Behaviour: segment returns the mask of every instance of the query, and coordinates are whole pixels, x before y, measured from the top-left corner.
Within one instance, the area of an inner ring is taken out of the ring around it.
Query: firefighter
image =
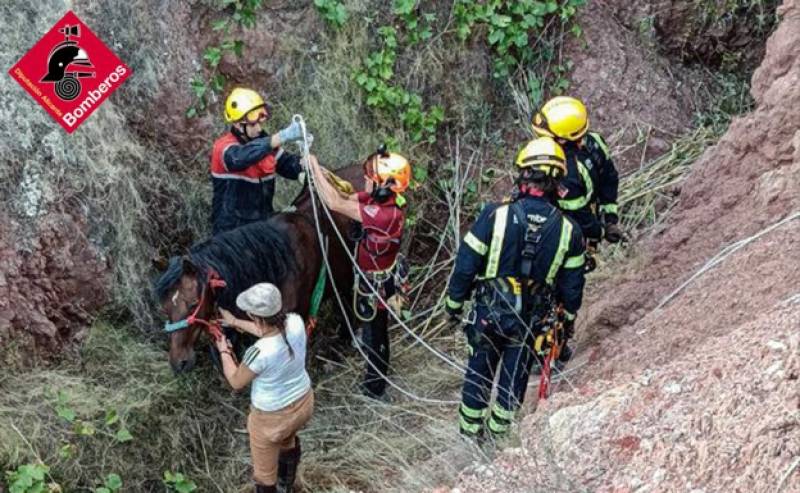
[[[492,436],[502,436],[509,428],[524,398],[529,375],[534,360],[533,345],[535,338],[544,332],[540,322],[558,302],[565,310],[565,337],[572,337],[576,314],[581,305],[584,282],[584,244],[581,230],[554,205],[558,197],[559,184],[567,172],[564,151],[551,137],[540,137],[528,143],[518,154],[515,161],[518,173],[511,200],[487,205],[462,241],[457,254],[455,268],[449,281],[445,307],[452,321],[458,321],[465,301],[474,290],[474,303],[464,328],[470,352],[460,404],[460,432],[475,438],[483,434],[484,422]],[[498,380],[496,401],[489,412],[489,402],[498,364],[500,373]]]
[[[293,122],[286,128],[270,136],[261,128],[270,116],[269,109],[261,96],[254,90],[238,87],[230,93],[225,103],[224,120],[232,126],[229,131],[214,142],[210,168],[213,187],[212,214],[212,233],[216,234],[269,217],[273,212],[274,181],[276,173],[285,178],[296,180],[300,177],[302,170],[299,156],[284,151],[282,145],[302,139],[301,127],[297,122]]]
[[[563,147],[567,160],[567,177],[561,182],[566,194],[558,200],[558,206],[579,225],[587,242],[587,270],[592,270],[596,265],[594,254],[602,237],[611,243],[618,243],[623,237],[619,224],[617,200],[619,179],[606,142],[598,133],[588,132],[589,124],[587,109],[579,99],[562,96],[549,100],[533,118],[532,127],[535,135],[552,137]]]
[[[375,399],[383,399],[386,390],[390,356],[387,307],[376,297],[375,290],[396,312],[400,307],[407,282],[408,270],[400,250],[405,220],[405,198],[401,195],[408,187],[411,176],[411,167],[408,160],[399,154],[387,152],[383,146],[364,161],[365,191],[351,194],[340,193],[327,179],[316,158],[311,155],[309,162],[320,197],[329,208],[352,219],[361,225],[356,254],[357,271],[353,297],[354,311],[359,321],[360,343],[367,358],[365,376],[361,386],[363,394]]]

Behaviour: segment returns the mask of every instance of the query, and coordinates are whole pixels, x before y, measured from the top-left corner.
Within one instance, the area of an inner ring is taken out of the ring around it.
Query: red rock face
[[[0,349],[13,344],[24,355],[50,356],[59,352],[64,346],[82,338],[93,314],[104,305],[107,297],[109,271],[105,260],[86,237],[86,225],[82,220],[65,213],[52,213],[35,220],[35,224],[23,226],[10,220],[6,215],[0,215]]]
[[[571,385],[560,384],[547,404],[540,406],[521,423],[523,447],[502,454],[492,466],[493,480],[467,470],[459,482],[460,491],[642,491],[743,492],[800,491],[800,472],[792,469],[800,450],[800,422],[798,418],[800,359],[800,263],[797,258],[800,246],[800,136],[800,0],[786,0],[779,11],[782,22],[767,44],[765,59],[753,78],[752,93],[758,107],[751,113],[735,120],[719,143],[694,164],[679,201],[662,229],[640,245],[641,256],[592,289],[579,316],[578,337],[585,343],[572,365],[578,370],[569,375]],[[675,291],[720,253],[728,251],[720,262],[679,291]],[[509,467],[518,472],[513,475],[500,474]],[[795,216],[775,229],[768,228]],[[590,385],[594,392],[581,392]],[[673,292],[670,300],[657,308]]]

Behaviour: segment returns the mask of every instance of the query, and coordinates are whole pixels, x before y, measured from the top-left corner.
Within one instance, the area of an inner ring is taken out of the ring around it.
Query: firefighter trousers
[[[534,336],[515,314],[496,315],[487,307],[479,305],[475,307],[474,320],[466,330],[474,330],[482,335],[478,338],[473,338],[476,342],[471,348],[472,352],[469,358],[462,393],[462,402],[460,408],[460,428],[462,433],[469,435],[482,434],[484,421],[492,434],[500,435],[508,431],[516,412],[524,400],[527,385],[534,358],[532,347]],[[488,410],[495,376],[497,376],[497,396],[494,405]]]

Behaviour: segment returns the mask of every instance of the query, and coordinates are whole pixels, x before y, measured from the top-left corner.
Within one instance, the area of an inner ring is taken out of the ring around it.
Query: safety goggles
[[[262,106],[251,110],[247,112],[242,120],[244,123],[251,124],[256,124],[265,122],[269,117],[269,113],[266,107]]]

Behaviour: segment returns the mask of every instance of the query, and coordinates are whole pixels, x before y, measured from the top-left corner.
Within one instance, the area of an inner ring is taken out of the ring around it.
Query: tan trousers
[[[281,450],[289,450],[295,447],[295,440],[296,432],[302,428],[310,419],[313,413],[314,401],[313,389],[283,409],[268,412],[259,410],[251,406],[247,426],[250,438],[251,456],[254,471],[253,475],[255,482],[267,486],[274,485],[277,479],[278,459]]]

